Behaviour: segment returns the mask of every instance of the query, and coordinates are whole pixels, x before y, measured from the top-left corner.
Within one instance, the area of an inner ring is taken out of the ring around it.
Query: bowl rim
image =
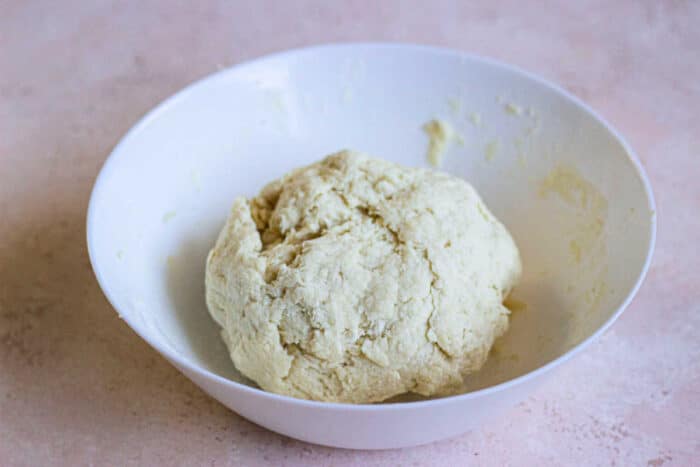
[[[139,119],[124,135],[115,146],[101,168],[90,195],[86,219],[87,248],[91,266],[102,291],[111,305],[137,335],[178,368],[253,397],[261,397],[280,403],[300,405],[315,409],[361,412],[389,411],[411,409],[422,409],[467,401],[501,392],[536,378],[571,359],[607,331],[629,305],[641,287],[650,267],[656,243],[657,227],[656,205],[650,181],[638,157],[622,135],[600,115],[579,98],[557,85],[535,74],[498,60],[459,50],[443,47],[408,43],[388,42],[339,42],[300,47],[268,54],[236,64],[196,80],[160,102]],[[526,373],[498,384],[467,393],[426,400],[407,402],[383,402],[371,404],[354,404],[308,400],[277,394],[231,380],[193,363],[170,347],[151,340],[140,324],[132,316],[120,314],[114,292],[105,279],[95,252],[94,218],[101,191],[125,145],[154,120],[193,91],[227,75],[262,62],[283,59],[291,56],[332,50],[339,51],[348,49],[364,49],[392,51],[407,51],[440,55],[478,63],[498,68],[546,88],[578,107],[599,123],[620,143],[643,185],[651,215],[646,258],[634,284],[616,308],[615,312],[594,332],[560,356]]]

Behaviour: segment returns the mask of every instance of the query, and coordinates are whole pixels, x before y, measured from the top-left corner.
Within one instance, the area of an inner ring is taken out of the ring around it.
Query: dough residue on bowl
[[[452,140],[457,139],[457,135],[451,124],[445,120],[437,119],[433,119],[423,125],[423,129],[427,135],[429,139],[427,154],[427,158],[430,164],[434,167],[440,167],[444,154]]]
[[[462,179],[426,169],[408,168],[345,150],[269,183],[254,199],[238,198],[206,264],[206,298],[211,315],[222,328],[222,334],[236,368],[267,391],[321,401],[361,403],[380,401],[409,391],[427,396],[456,393],[462,385],[464,377],[482,367],[495,339],[507,330],[509,310],[502,304],[520,277],[521,267],[518,249],[504,226],[490,213],[474,189]]]
[[[600,239],[606,222],[608,206],[607,200],[593,184],[587,180],[573,167],[562,165],[558,165],[550,171],[540,184],[539,189],[540,196],[545,197],[555,195],[565,203],[580,212],[579,228],[569,241],[569,252],[576,263],[580,263],[584,257],[594,254],[595,248],[603,245]]]
[[[608,274],[606,226],[608,219],[608,200],[600,190],[573,165],[558,164],[539,182],[539,193],[541,197],[557,199],[569,212],[562,213],[569,221],[571,228],[564,233],[562,245],[567,249],[566,253],[571,265],[570,283],[567,287],[567,294],[571,296],[571,304],[568,311],[571,317],[570,326],[570,338],[575,341],[590,333],[589,323],[593,322],[590,317],[600,312],[600,305],[610,293],[608,285]],[[578,284],[587,284],[584,289]]]

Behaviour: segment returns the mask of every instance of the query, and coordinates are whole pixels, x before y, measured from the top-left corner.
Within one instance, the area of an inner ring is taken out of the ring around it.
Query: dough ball
[[[481,368],[495,339],[507,330],[509,312],[502,304],[521,274],[520,254],[507,230],[487,209],[474,189],[462,179],[426,169],[409,168],[344,150],[306,168],[298,169],[267,185],[255,199],[236,198],[230,215],[206,263],[206,299],[212,317],[219,323],[232,360],[239,371],[268,391],[312,400],[357,403],[380,401],[409,391],[428,396],[452,394],[460,389],[465,376]]]

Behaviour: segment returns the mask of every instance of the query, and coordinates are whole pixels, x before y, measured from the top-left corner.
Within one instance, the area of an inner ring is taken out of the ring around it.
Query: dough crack
[[[426,337],[447,360],[451,360],[452,356],[441,346],[437,335],[432,327],[432,319],[437,310],[437,307],[435,299],[435,293],[436,285],[439,279],[438,275],[435,271],[427,248],[423,250],[423,256],[426,261],[429,270],[432,276],[429,292],[430,294],[431,310],[427,320],[426,321]]]

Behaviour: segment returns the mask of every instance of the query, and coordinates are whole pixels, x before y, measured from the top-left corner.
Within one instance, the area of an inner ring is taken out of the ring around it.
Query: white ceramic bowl
[[[189,86],[151,111],[122,139],[105,164],[95,184],[88,212],[87,229],[90,258],[100,285],[120,316],[147,342],[209,394],[249,420],[285,435],[319,444],[351,448],[393,448],[420,444],[460,434],[523,399],[557,367],[603,333],[630,302],[647,270],[655,238],[654,202],[649,184],[638,161],[619,134],[577,98],[539,78],[509,66],[454,51],[411,45],[356,44],[323,46],[277,54],[230,68]],[[514,295],[528,307],[513,313],[510,329],[482,371],[467,379],[464,394],[447,398],[367,405],[320,403],[276,395],[258,389],[235,370],[204,305],[204,261],[236,195],[254,195],[265,182],[341,148],[352,148],[407,165],[426,166],[426,137],[420,125],[436,116],[450,121],[465,141],[447,151],[443,169],[471,181],[494,212],[511,230],[523,256],[524,276]]]

